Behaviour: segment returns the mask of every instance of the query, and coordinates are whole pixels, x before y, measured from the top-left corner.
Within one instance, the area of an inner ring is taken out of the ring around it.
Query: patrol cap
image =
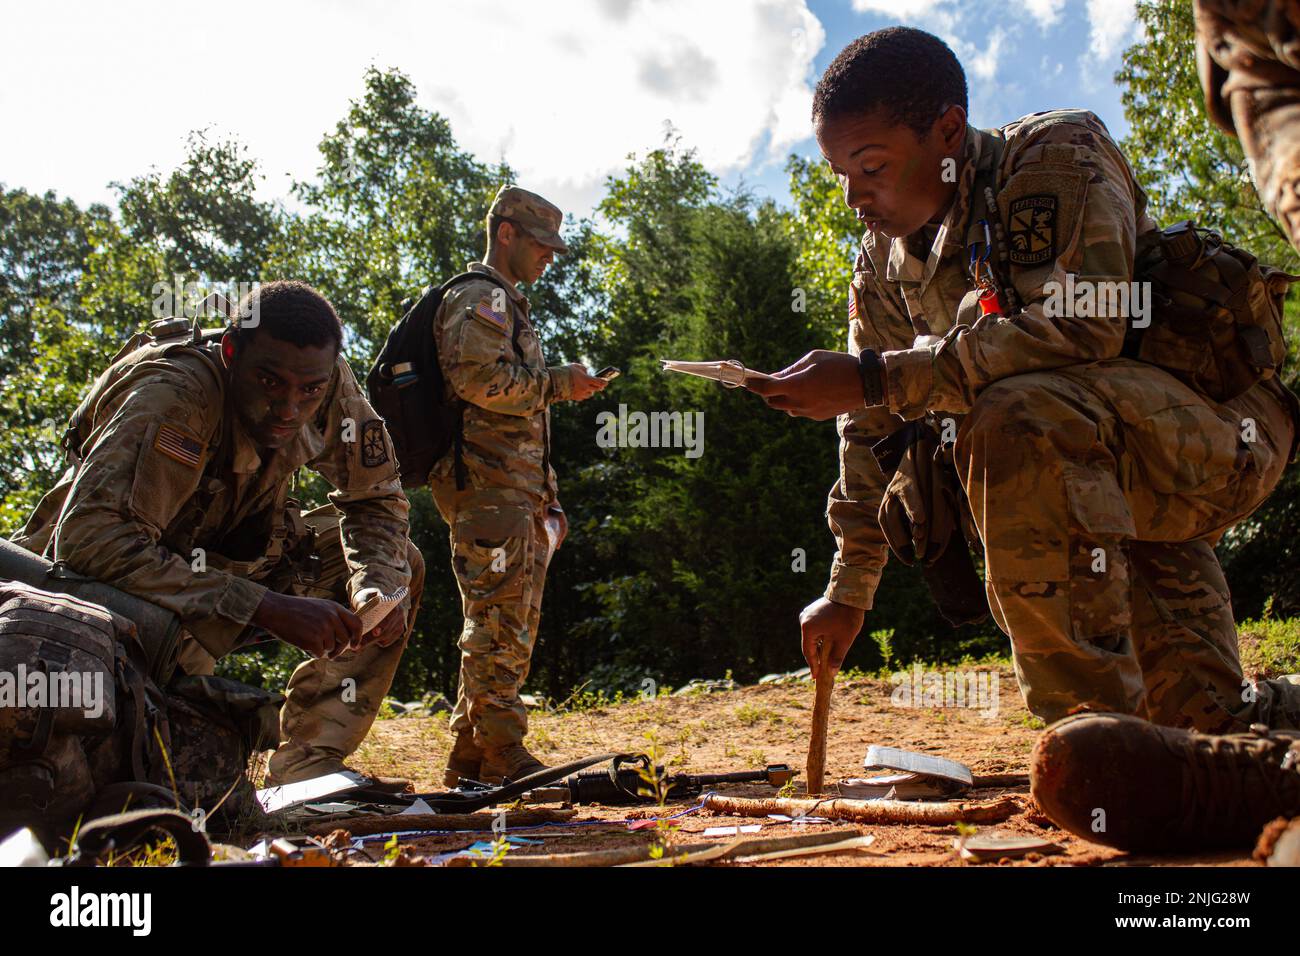
[[[559,232],[563,217],[560,209],[540,196],[515,185],[506,185],[499,190],[489,212],[489,216],[499,216],[515,222],[540,242],[562,253],[569,252],[568,248],[561,238]]]

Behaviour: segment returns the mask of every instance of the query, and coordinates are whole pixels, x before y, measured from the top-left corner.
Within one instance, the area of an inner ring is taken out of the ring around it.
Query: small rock
[[[735,681],[730,679],[712,680],[696,679],[674,692],[672,696],[676,697],[688,695],[694,693],[708,693],[735,690],[738,686]]]
[[[759,684],[781,685],[811,681],[811,672],[808,666],[795,671],[779,674],[768,674],[761,678]]]

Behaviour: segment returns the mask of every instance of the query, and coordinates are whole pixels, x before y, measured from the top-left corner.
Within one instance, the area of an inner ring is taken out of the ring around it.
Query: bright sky
[[[318,162],[317,143],[360,94],[366,66],[400,67],[417,84],[422,105],[446,114],[460,143],[485,161],[508,158],[522,183],[581,217],[600,197],[605,176],[626,166],[626,155],[659,145],[667,120],[728,185],[744,180],[762,194],[785,200],[784,158],[792,151],[814,156],[808,113],[816,77],[847,42],[868,31],[900,21],[934,32],[951,45],[969,74],[972,123],[991,127],[1044,108],[1083,107],[1096,111],[1118,137],[1127,131],[1113,79],[1123,48],[1137,38],[1132,0],[523,0],[226,0],[222,3],[3,1],[6,50],[0,61],[0,184],[70,196],[80,203],[114,201],[109,182],[178,165],[187,131],[201,127],[242,140],[261,163],[266,198],[284,198],[293,179],[311,179]]]

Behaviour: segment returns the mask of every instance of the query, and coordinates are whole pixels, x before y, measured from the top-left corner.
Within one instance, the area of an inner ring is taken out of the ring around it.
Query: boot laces
[[[1188,747],[1183,752],[1187,771],[1183,776],[1182,806],[1188,809],[1199,808],[1204,820],[1224,820],[1236,815],[1244,805],[1255,802],[1262,793],[1270,802],[1271,812],[1283,813],[1300,808],[1300,741],[1256,731],[1251,733],[1220,736],[1194,734]]]

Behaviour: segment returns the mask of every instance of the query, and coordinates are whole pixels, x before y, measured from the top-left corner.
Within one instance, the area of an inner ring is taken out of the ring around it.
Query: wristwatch
[[[879,354],[875,350],[865,349],[860,352],[858,368],[863,387],[865,407],[872,407],[884,404],[885,398],[885,371],[884,364]]]

